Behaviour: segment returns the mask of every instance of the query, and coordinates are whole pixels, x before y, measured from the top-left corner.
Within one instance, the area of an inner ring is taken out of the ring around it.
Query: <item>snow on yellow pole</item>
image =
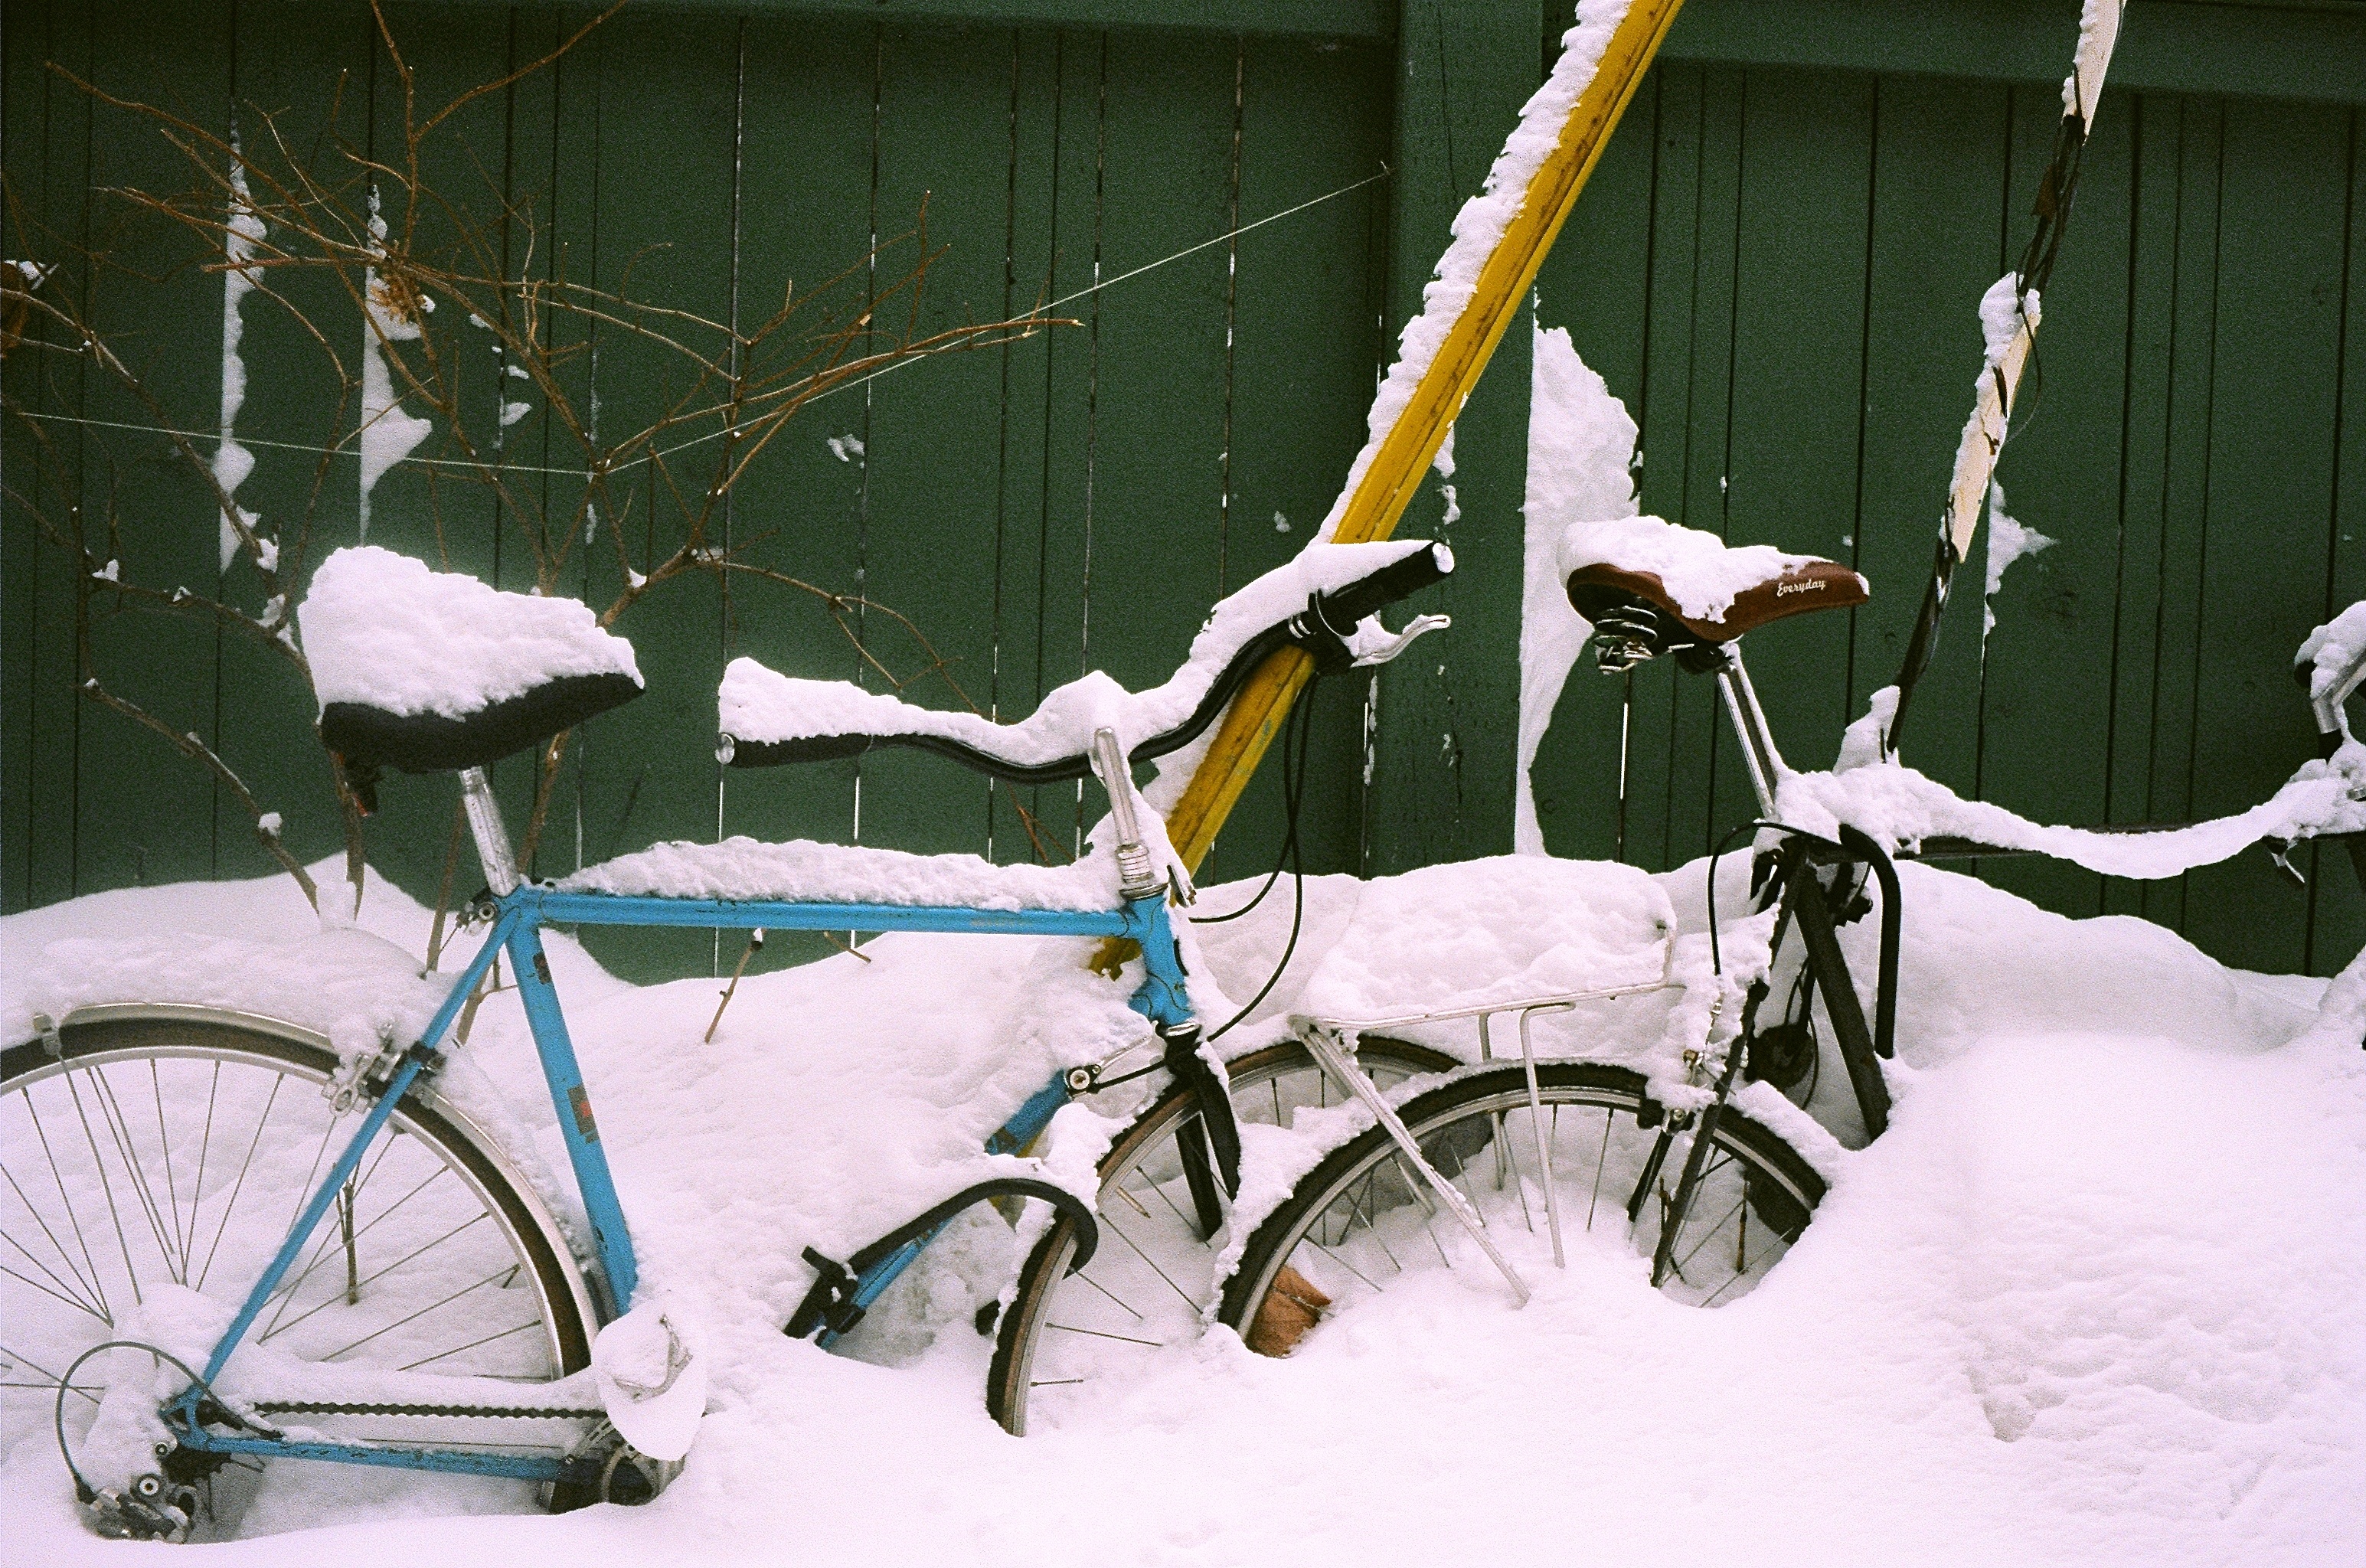
[[[2063,87],[2064,114],[2036,201],[2037,223],[2020,265],[1989,288],[1979,307],[1988,350],[1976,388],[1975,404],[1960,438],[1931,579],[1897,680],[1883,738],[1884,755],[1895,753],[1915,686],[1931,663],[1955,569],[1966,558],[2010,429],[2019,379],[2033,353],[2043,299],[2075,195],[2085,142],[2090,130],[2120,28],[2123,0],[2084,0],[2074,66]]]
[[[1421,312],[1403,330],[1399,355],[1372,404],[1368,441],[1317,539],[1347,544],[1389,537],[1524,298],[1678,9],[1680,0],[1583,0],[1552,73],[1523,109],[1519,124],[1494,162],[1482,192],[1461,209]],[[1308,654],[1285,648],[1263,664],[1231,705],[1217,735],[1167,819],[1170,840],[1187,866],[1196,869],[1313,670]]]

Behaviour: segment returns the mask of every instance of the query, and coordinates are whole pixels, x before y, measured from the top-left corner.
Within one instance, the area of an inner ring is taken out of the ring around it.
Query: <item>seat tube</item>
[[[1716,672],[1732,726],[1742,745],[1745,763],[1763,815],[1771,819],[1777,815],[1774,789],[1786,771],[1743,665],[1738,642],[1725,645]]]
[[[536,923],[521,920],[507,943],[524,1010],[542,1062],[557,1115],[592,1232],[593,1247],[607,1280],[611,1317],[629,1309],[637,1282],[637,1263],[591,1103],[555,988]]]
[[[505,897],[520,885],[521,880],[500,807],[482,768],[473,767],[461,771],[460,779],[465,812],[478,850],[489,889],[496,897]]]
[[[1142,997],[1143,1011],[1155,1024],[1176,1029],[1195,1021],[1189,1005],[1187,977],[1182,967],[1168,911],[1163,896],[1144,899],[1139,906],[1147,928],[1141,943],[1147,973]]]

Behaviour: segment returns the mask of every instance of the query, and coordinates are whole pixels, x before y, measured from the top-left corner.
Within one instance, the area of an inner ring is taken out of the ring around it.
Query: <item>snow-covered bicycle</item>
[[[290,1459],[501,1479],[539,1487],[555,1505],[650,1495],[687,1450],[705,1402],[704,1364],[660,1300],[642,1299],[635,1247],[539,934],[544,924],[1096,936],[1134,944],[1130,1005],[1147,1028],[1117,1054],[1067,1068],[1007,1115],[977,1179],[844,1260],[807,1250],[816,1278],[786,1330],[828,1343],[843,1335],[953,1217],[988,1200],[1039,1199],[1060,1213],[1071,1269],[1089,1262],[1102,1228],[1087,1201],[1019,1158],[1067,1101],[1162,1067],[1171,1084],[1105,1168],[1154,1181],[1176,1240],[1110,1228],[1130,1247],[1202,1248],[1238,1179],[1238,1136],[1220,1063],[1192,1007],[1168,907],[1184,880],[1130,770],[1187,746],[1216,719],[1245,676],[1279,647],[1306,648],[1324,665],[1385,662],[1437,619],[1392,637],[1370,616],[1452,570],[1448,549],[1422,542],[1314,547],[1219,604],[1174,679],[1137,694],[1096,673],[1056,691],[1021,725],[928,711],[840,682],[792,681],[745,659],[727,671],[721,694],[722,759],[745,768],[913,746],[1030,784],[1101,776],[1112,811],[1086,858],[1061,869],[806,842],[661,845],[545,884],[521,876],[485,766],[639,694],[633,652],[577,602],[504,592],[380,549],[348,549],[324,561],[300,614],[327,744],[365,789],[381,770],[456,773],[488,886],[468,913],[488,933],[417,1032],[388,1032],[374,1051],[341,1053],[319,1032],[248,1012],[135,1001],[78,1009],[1,1056],[0,1311],[12,1439],[38,1415],[51,1421],[88,1517],[107,1535],[185,1537],[224,1465]],[[459,1023],[506,955],[575,1179],[567,1209],[442,1084]],[[1286,1047],[1236,1064],[1234,1092],[1285,1120],[1314,1075]],[[1436,1065],[1372,1053],[1385,1077]],[[1115,1072],[1121,1058],[1155,1046],[1148,1066]]]
[[[2037,852],[2128,876],[2166,876],[2264,844],[2287,872],[2292,846],[2316,838],[2340,839],[2366,888],[2366,756],[2351,738],[2343,705],[2366,681],[2366,604],[2315,630],[2294,660],[2317,725],[2320,755],[2259,807],[2209,823],[2109,831],[2039,826],[1988,803],[1967,802],[1881,754],[1876,737],[1895,692],[1877,697],[1831,773],[1800,774],[1785,764],[1752,687],[1740,648],[1743,635],[1783,617],[1865,603],[1865,582],[1848,568],[1640,517],[1572,528],[1560,558],[1570,603],[1592,626],[1599,667],[1614,674],[1662,655],[1718,682],[1761,813],[1729,834],[1707,868],[1707,919],[1715,930],[1718,857],[1747,837],[1758,840],[1749,903],[1774,916],[1763,962],[1724,1048],[1690,1055],[1689,1104],[1621,1066],[1535,1058],[1527,1021],[1569,1000],[1535,996],[1387,1019],[1300,1018],[1295,1023],[1316,1054],[1365,1030],[1426,1030],[1459,1017],[1488,1019],[1519,1019],[1521,1060],[1464,1073],[1409,1098],[1372,1096],[1372,1125],[1333,1149],[1256,1222],[1224,1284],[1218,1314],[1256,1350],[1287,1354],[1324,1317],[1459,1261],[1440,1203],[1476,1210],[1505,1252],[1561,1258],[1563,1224],[1636,1235],[1651,1257],[1651,1284],[1678,1300],[1712,1306],[1747,1292],[1805,1231],[1825,1185],[1792,1145],[1734,1103],[1745,1085],[1774,1091],[1809,1090],[1823,1055],[1814,1004],[1848,1077],[1865,1137],[1886,1130],[1891,1101],[1882,1065],[1895,1055],[1903,908],[1894,857],[1932,860]],[[1870,1023],[1841,930],[1878,911]],[[1460,1258],[1514,1274],[1513,1263],[1464,1247]],[[1796,932],[1796,958],[1777,963]]]

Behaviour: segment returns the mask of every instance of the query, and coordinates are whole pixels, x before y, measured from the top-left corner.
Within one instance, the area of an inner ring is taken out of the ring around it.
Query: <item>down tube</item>
[[[608,1315],[612,1319],[630,1307],[637,1281],[637,1264],[589,1098],[555,988],[536,925],[523,920],[510,935],[508,946],[525,1013],[536,1043],[560,1128],[592,1230],[594,1246],[608,1286]]]

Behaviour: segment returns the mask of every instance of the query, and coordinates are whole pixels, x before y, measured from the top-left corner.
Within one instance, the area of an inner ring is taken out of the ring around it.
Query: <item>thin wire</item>
[[[1291,868],[1293,879],[1293,908],[1290,931],[1278,964],[1258,993],[1230,1020],[1209,1035],[1210,1043],[1222,1038],[1264,1002],[1288,968],[1302,929],[1304,876],[1299,829],[1301,803],[1308,773],[1308,754],[1313,727],[1310,697],[1320,680],[1310,680],[1294,701],[1283,737],[1283,750],[1286,830],[1283,852]],[[1289,723],[1297,725],[1294,764]]]
[[[1716,874],[1718,861],[1743,834],[1765,829],[1794,838],[1801,838],[1836,849],[1842,847],[1833,841],[1805,829],[1774,820],[1757,818],[1739,825],[1723,837],[1713,850],[1708,860],[1707,892],[1707,924],[1711,948],[1713,974],[1722,975],[1718,921],[1717,912]]]
[[[1393,171],[1384,164],[1378,173],[1087,287],[1042,307],[1050,311],[1259,229],[1389,178]],[[545,475],[586,479],[615,475],[742,431],[725,427],[599,470],[516,463],[490,463],[474,459],[404,457],[400,464],[443,469]],[[50,423],[169,436],[186,440],[220,442],[220,433],[183,430],[94,418],[17,410],[20,417]],[[329,447],[242,435],[242,446],[332,457],[360,456],[350,438]],[[871,383],[925,356],[914,355],[831,388],[806,400],[812,402]]]
[[[86,1504],[96,1500],[97,1494],[75,1462],[64,1430],[63,1413],[65,1396],[81,1367],[96,1355],[114,1349],[128,1348],[146,1352],[173,1365],[201,1393],[221,1409],[227,1418],[246,1429],[269,1431],[240,1416],[234,1408],[218,1395],[206,1380],[171,1352],[144,1342],[128,1339],[111,1339],[89,1348],[73,1361],[61,1380],[53,1415],[53,1425],[62,1457],[74,1485],[78,1500]]]

